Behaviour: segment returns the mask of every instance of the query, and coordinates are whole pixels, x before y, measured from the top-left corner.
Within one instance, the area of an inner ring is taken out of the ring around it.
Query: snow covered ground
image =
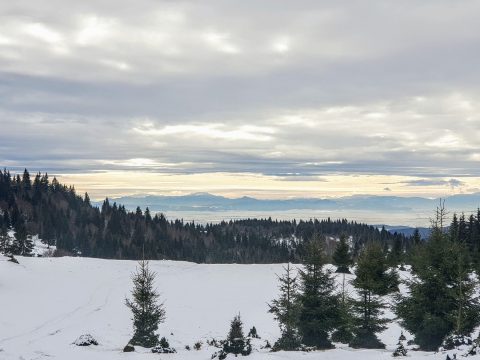
[[[298,352],[287,352],[272,353],[260,348],[266,339],[273,343],[279,335],[279,329],[271,314],[267,313],[267,303],[277,295],[276,273],[282,273],[282,265],[208,265],[168,261],[151,261],[151,267],[157,274],[157,287],[165,303],[168,318],[158,331],[178,350],[176,354],[153,354],[144,349],[137,348],[136,353],[122,353],[132,333],[131,316],[124,302],[131,289],[131,275],[136,266],[136,262],[82,258],[28,258],[18,257],[20,264],[9,263],[6,258],[0,255],[0,360],[21,360],[46,359],[76,360],[151,359],[158,357],[172,359],[209,359],[217,349],[206,345],[206,341],[212,338],[224,339],[228,331],[230,320],[240,311],[246,333],[254,325],[263,339],[255,343],[255,348],[249,359],[333,359],[390,359],[400,333],[400,327],[394,323],[379,337],[387,344],[387,350],[354,350],[342,345],[333,350],[306,353]],[[91,333],[99,342],[99,346],[79,347],[72,344],[81,334]],[[409,351],[409,359],[445,359],[446,354]],[[199,351],[185,351],[185,345],[192,347],[196,341],[202,341],[204,347]]]

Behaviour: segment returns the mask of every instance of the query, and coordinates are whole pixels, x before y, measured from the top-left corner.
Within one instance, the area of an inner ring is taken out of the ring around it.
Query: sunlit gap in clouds
[[[432,198],[461,193],[467,190],[480,190],[480,183],[477,178],[455,179],[445,179],[429,182],[425,179],[402,176],[367,175],[335,175],[313,176],[308,177],[295,175],[283,176],[270,176],[258,174],[242,173],[199,173],[187,174],[151,172],[143,169],[153,166],[158,168],[161,164],[156,164],[146,159],[133,159],[117,165],[144,168],[136,171],[115,171],[97,172],[85,174],[62,174],[58,175],[64,183],[75,184],[77,191],[88,191],[92,198],[99,200],[106,196],[117,197],[128,195],[183,195],[200,192],[206,192],[232,198],[244,196],[250,196],[262,199],[315,198],[324,198],[357,195],[390,195],[395,194],[401,196],[423,196]],[[172,164],[163,164],[173,169]]]

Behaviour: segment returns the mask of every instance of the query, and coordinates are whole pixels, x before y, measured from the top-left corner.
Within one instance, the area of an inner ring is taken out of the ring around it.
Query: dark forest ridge
[[[334,239],[342,235],[351,236],[353,249],[359,250],[366,241],[377,240],[390,246],[397,242],[403,247],[408,246],[411,238],[369,225],[341,220],[280,221],[269,219],[250,219],[202,225],[191,223],[186,223],[181,220],[169,221],[160,213],[153,215],[147,207],[143,212],[139,207],[133,212],[128,211],[125,206],[106,199],[99,208],[91,204],[88,194],[81,196],[76,194],[74,187],[68,187],[59,183],[55,177],[50,181],[47,174],[36,174],[32,181],[27,170],[21,175],[12,176],[8,171],[0,172],[0,201],[2,234],[6,234],[10,228],[16,232],[19,245],[10,252],[27,253],[28,236],[38,234],[47,244],[56,245],[59,254],[73,254],[96,257],[123,259],[140,259],[144,248],[146,257],[153,259],[163,259],[186,260],[198,262],[212,262],[265,263],[295,261],[302,256],[304,242],[308,241],[316,234]]]

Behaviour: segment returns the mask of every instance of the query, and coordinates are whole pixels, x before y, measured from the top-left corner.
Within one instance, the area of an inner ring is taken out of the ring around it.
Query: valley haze
[[[147,206],[151,211],[164,213],[170,219],[181,219],[203,223],[250,218],[271,218],[281,220],[324,218],[344,218],[348,220],[375,224],[402,225],[412,227],[428,227],[435,208],[439,205],[440,198],[361,195],[334,198],[303,198],[281,199],[258,199],[246,196],[238,198],[231,198],[205,193],[194,193],[194,194],[174,196],[154,195],[136,195],[120,197],[111,200],[123,205],[128,209],[133,210],[138,206],[144,210]],[[466,214],[475,213],[480,205],[480,193],[452,195],[444,198],[446,207],[449,213],[457,212]]]

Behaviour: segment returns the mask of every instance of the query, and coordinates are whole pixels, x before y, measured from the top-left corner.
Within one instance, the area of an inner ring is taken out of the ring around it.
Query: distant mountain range
[[[157,195],[137,196],[128,196],[112,199],[119,204],[123,204],[126,208],[133,209],[139,206],[143,209],[147,207],[153,212],[182,211],[198,212],[207,211],[267,211],[308,210],[327,210],[331,211],[340,210],[414,212],[432,212],[439,203],[439,199],[433,199],[418,197],[381,196],[361,195],[328,199],[315,198],[271,199],[258,199],[246,196],[239,198],[228,198],[207,193],[196,193],[182,196],[161,196]],[[445,206],[451,212],[473,212],[480,206],[480,192],[471,194],[461,194],[445,197]]]

